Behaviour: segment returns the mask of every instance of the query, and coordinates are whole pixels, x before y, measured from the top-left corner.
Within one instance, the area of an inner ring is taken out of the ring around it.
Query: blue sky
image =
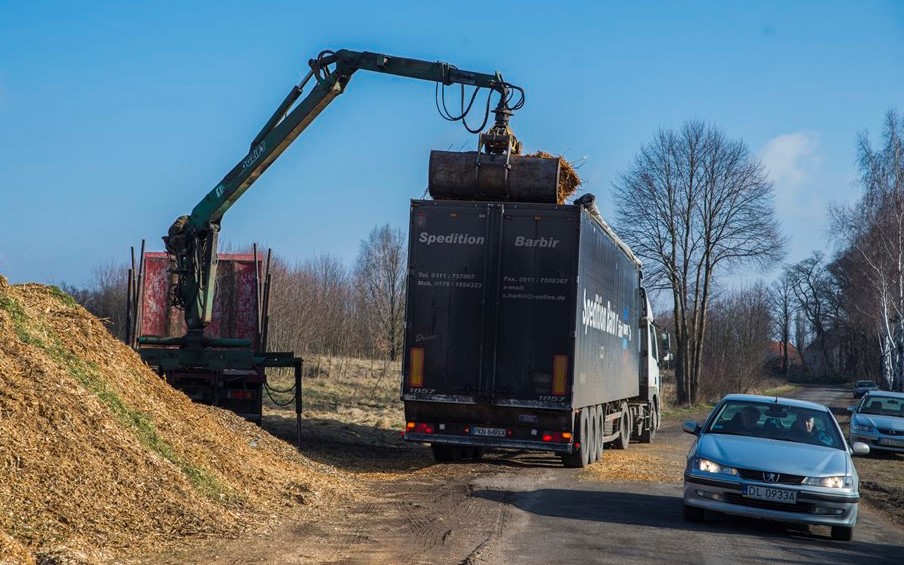
[[[779,217],[791,242],[788,261],[798,261],[817,249],[831,251],[825,211],[829,202],[848,202],[856,197],[855,135],[865,129],[878,136],[887,110],[904,111],[904,1],[628,2],[345,2],[334,4],[308,2],[166,1],[19,2],[0,0],[0,272],[14,282],[88,284],[97,266],[128,261],[129,247],[146,238],[150,249],[162,250],[161,237],[175,218],[191,210],[245,154],[253,137],[320,50],[347,48],[450,63],[469,71],[498,72],[526,90],[527,102],[511,122],[527,151],[544,150],[580,163],[585,190],[596,194],[609,217],[612,181],[659,128],[679,128],[687,119],[705,119],[761,157],[776,185]],[[436,114],[433,83],[362,72],[224,217],[220,244],[241,247],[257,241],[292,263],[328,253],[351,265],[371,228],[387,223],[406,230],[409,199],[424,196],[430,149],[475,149],[476,137]]]

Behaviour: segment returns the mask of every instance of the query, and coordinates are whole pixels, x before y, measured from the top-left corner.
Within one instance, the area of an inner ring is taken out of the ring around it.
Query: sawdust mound
[[[530,157],[551,158],[558,158],[560,166],[560,174],[557,189],[557,200],[558,204],[564,204],[567,198],[575,193],[582,182],[575,169],[568,160],[562,156],[558,156],[542,151],[539,151],[526,155]]]
[[[9,285],[0,275],[0,563],[28,563],[32,555],[40,562],[104,562],[125,554],[138,555],[197,537],[237,535],[245,530],[265,528],[292,508],[311,518],[342,490],[354,489],[336,470],[299,456],[294,448],[229,412],[192,403],[146,367],[135,353],[110,335],[98,320],[58,289],[36,285]]]

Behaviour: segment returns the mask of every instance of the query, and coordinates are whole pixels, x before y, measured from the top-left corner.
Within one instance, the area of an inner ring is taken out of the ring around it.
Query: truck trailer
[[[598,214],[590,194],[575,204],[438,200],[412,200],[410,221],[407,307],[401,391],[406,421],[405,440],[430,444],[437,462],[480,456],[488,447],[554,452],[567,467],[584,467],[600,458],[605,447],[627,448],[631,441],[651,442],[660,423],[661,411],[657,335],[642,279],[641,263]]]

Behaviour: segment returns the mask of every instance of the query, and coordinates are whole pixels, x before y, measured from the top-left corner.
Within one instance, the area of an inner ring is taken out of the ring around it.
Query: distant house
[[[804,348],[803,359],[810,374],[820,376],[842,374],[843,343],[839,332],[832,330],[828,330]]]
[[[782,367],[782,359],[787,348],[789,372],[797,372],[803,365],[803,360],[797,348],[791,342],[771,341],[767,348],[767,364],[770,369],[776,373],[781,373]]]

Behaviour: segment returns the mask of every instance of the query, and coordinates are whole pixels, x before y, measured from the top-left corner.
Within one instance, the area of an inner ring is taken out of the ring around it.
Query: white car
[[[896,452],[904,452],[904,393],[881,391],[871,391],[862,398],[858,405],[851,407],[850,438],[851,443],[856,441],[868,444],[871,450],[878,450]]]
[[[832,539],[851,540],[857,518],[859,499],[859,480],[850,453],[869,454],[869,446],[858,442],[849,447],[837,422],[829,409],[824,405],[787,398],[734,394],[725,397],[717,404],[704,423],[686,422],[682,428],[697,437],[688,455],[684,478],[684,520],[692,522],[703,521],[705,510],[742,516],[797,524],[830,526]]]

